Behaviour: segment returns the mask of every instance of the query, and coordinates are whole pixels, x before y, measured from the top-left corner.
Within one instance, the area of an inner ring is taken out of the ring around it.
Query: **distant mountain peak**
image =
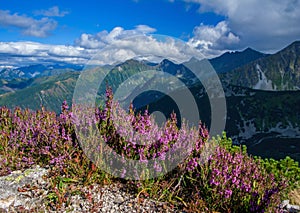
[[[261,54],[265,54],[263,53],[258,51],[250,47],[248,47],[242,51],[240,51],[245,53],[246,51],[247,53],[252,52]]]
[[[252,47],[247,47],[246,49],[241,52],[250,51],[257,51],[251,48]]]
[[[299,53],[300,49],[300,41],[295,41],[289,45],[276,53],[282,53],[280,54],[293,51],[298,51]]]
[[[20,78],[28,79],[36,77],[45,76],[49,76],[58,74],[63,72],[70,71],[80,71],[83,69],[83,65],[77,65],[64,63],[61,63],[57,64],[34,64],[20,67],[16,68],[5,68],[0,71],[0,78],[4,79],[9,80]]]
[[[160,65],[167,64],[173,64],[174,66],[175,63],[168,59],[164,59],[159,63]]]
[[[300,40],[296,41],[295,41],[288,46],[294,46],[292,45],[299,46],[300,46]]]
[[[256,60],[264,57],[268,54],[264,54],[249,47],[242,51],[227,52],[218,57],[209,60],[212,65],[217,72],[218,73],[222,73],[227,72],[242,66]]]

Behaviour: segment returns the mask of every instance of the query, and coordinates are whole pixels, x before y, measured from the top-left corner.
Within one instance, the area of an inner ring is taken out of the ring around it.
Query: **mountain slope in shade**
[[[248,48],[242,51],[228,52],[227,52],[218,57],[209,60],[212,66],[213,66],[217,73],[220,73],[227,72],[242,66],[256,60],[267,56],[268,55],[257,51],[250,48]]]
[[[267,90],[279,91],[290,90],[300,90],[300,41],[296,41],[282,50],[274,54],[258,59],[243,66],[226,73],[220,75],[221,79],[228,84],[252,88],[252,89]]]
[[[288,155],[300,162],[300,91],[268,91],[256,90],[234,86],[230,86],[225,89],[226,94],[227,114],[225,130],[228,136],[232,138],[235,144],[246,144],[249,152],[254,155],[258,155],[264,157],[281,159]],[[211,111],[209,99],[200,86],[197,85],[190,88],[197,104],[201,120],[204,124],[210,128],[211,122]],[[147,109],[151,112],[161,110],[169,116],[174,110],[178,115],[179,111],[176,105],[167,95],[152,103],[147,107],[143,107],[142,110]],[[177,95],[183,91],[176,91]]]

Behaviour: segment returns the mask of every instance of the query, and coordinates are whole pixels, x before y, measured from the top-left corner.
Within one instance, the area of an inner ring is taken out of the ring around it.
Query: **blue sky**
[[[28,40],[58,44],[71,43],[83,33],[93,34],[105,30],[110,31],[114,28],[119,26],[125,29],[132,29],[138,25],[146,25],[155,28],[157,34],[164,34],[180,38],[185,39],[192,34],[194,27],[202,23],[210,25],[215,25],[224,18],[213,13],[198,13],[198,4],[188,4],[181,1],[170,3],[172,2],[161,0],[144,0],[139,1],[125,0],[98,1],[94,0],[78,1],[52,1],[48,0],[38,1],[33,0],[25,1],[13,0],[4,2],[0,10],[9,10],[11,15],[16,13],[20,16],[26,16],[37,20],[41,19],[47,10],[53,12],[54,7],[58,9],[59,16],[50,17],[57,22],[56,28],[48,32],[50,34],[45,38],[39,38],[32,36],[25,36],[20,29],[7,26],[2,26],[0,35],[3,41],[9,41]]]
[[[296,0],[281,1],[277,0],[262,1],[258,0],[226,0],[146,0],[91,0],[79,1],[29,0],[25,1],[15,0],[6,1],[0,0],[0,53],[14,55],[14,60],[18,56],[27,56],[27,60],[38,61],[38,57],[48,57],[54,59],[64,60],[67,55],[69,62],[80,63],[103,47],[110,45],[125,37],[133,35],[142,35],[148,37],[152,34],[157,34],[175,37],[181,39],[198,50],[206,57],[215,57],[227,51],[241,50],[250,47],[265,52],[275,52],[296,40],[300,40],[300,2]],[[1,59],[0,66],[9,63]],[[24,60],[20,58],[14,62]]]

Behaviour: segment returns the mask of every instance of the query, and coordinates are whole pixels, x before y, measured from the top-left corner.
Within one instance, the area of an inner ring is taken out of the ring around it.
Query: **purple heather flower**
[[[121,178],[124,178],[126,173],[126,169],[124,167],[123,170],[121,174]]]
[[[66,101],[67,100],[64,100],[61,107],[62,112],[63,112],[69,109],[69,107]]]
[[[225,198],[229,198],[232,194],[232,190],[227,190],[226,188],[225,193]]]

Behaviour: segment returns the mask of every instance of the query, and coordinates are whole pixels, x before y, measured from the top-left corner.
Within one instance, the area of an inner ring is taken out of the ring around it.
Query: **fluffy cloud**
[[[233,48],[234,46],[238,44],[240,40],[238,36],[234,34],[228,26],[228,23],[225,21],[221,21],[223,22],[219,22],[216,26],[209,26],[201,24],[201,25],[194,28],[193,37],[189,39],[188,43],[196,48],[201,50],[207,57],[217,55],[224,50]]]
[[[249,1],[231,0],[224,1],[222,0],[183,0],[188,3],[195,3],[199,4],[199,12],[213,12],[225,16],[227,28],[231,31],[232,35],[238,36],[240,40],[239,45],[240,47],[251,46],[260,50],[267,51],[277,50],[290,43],[294,40],[300,39],[300,28],[298,27],[300,22],[300,1],[296,0],[278,1],[279,0],[269,1],[253,0]]]
[[[80,38],[75,41],[75,44],[82,47],[90,49],[102,48],[113,43],[118,40],[129,37],[141,35],[145,35],[149,33],[153,33],[157,30],[146,25],[138,25],[132,30],[125,30],[121,27],[115,27],[111,32],[103,31],[100,32],[94,35],[89,34],[85,34],[85,33],[80,36]]]
[[[154,28],[150,27],[146,25],[138,25],[137,27],[136,25],[135,31],[141,33],[145,34],[148,33],[153,33],[157,30]]]
[[[167,58],[176,62],[182,62],[188,60],[193,56],[200,58],[204,58],[201,52],[183,42],[167,36],[161,36],[149,35],[149,33],[155,32],[155,29],[145,25],[140,25],[132,30],[126,30],[120,27],[115,27],[111,32],[104,31],[100,32],[95,35],[86,34],[82,34],[80,38],[74,42],[75,44],[87,50],[94,50],[94,63],[107,64],[124,61],[131,58],[138,57],[142,57],[142,59],[154,61],[158,62],[164,58]]]
[[[24,62],[29,63],[52,62],[64,62],[82,64],[88,63],[97,64],[112,64],[125,61],[132,58],[136,58],[142,60],[149,60],[155,62],[160,62],[162,59],[167,58],[179,63],[189,60],[191,57],[204,58],[200,51],[185,42],[170,37],[152,35],[150,34],[156,30],[146,25],[140,25],[131,30],[126,30],[120,27],[116,27],[111,32],[103,31],[94,35],[88,34],[82,34],[79,39],[76,40],[74,46],[60,45],[55,45],[43,44],[35,42],[0,42],[0,65],[20,66],[24,65]]]
[[[37,15],[41,15],[49,17],[62,17],[68,14],[70,12],[66,11],[60,11],[58,7],[57,6],[53,6],[55,7],[52,7],[47,10],[41,10],[35,11],[36,16]]]
[[[15,27],[21,29],[21,32],[25,35],[33,36],[38,37],[44,37],[48,36],[50,32],[56,28],[57,24],[58,23],[54,20],[44,17],[40,19],[34,19],[25,15],[20,15],[16,13],[12,14],[7,10],[0,10],[0,26],[5,27]]]

